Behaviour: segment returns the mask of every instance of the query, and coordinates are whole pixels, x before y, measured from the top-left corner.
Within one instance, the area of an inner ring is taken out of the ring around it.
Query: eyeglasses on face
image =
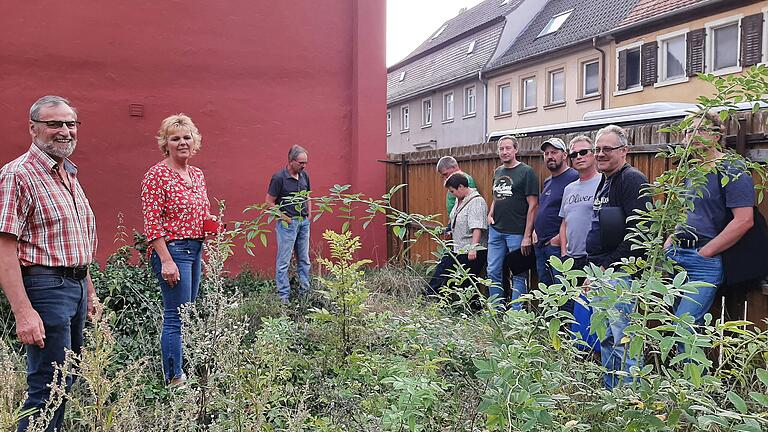
[[[81,123],[80,121],[65,121],[51,120],[43,121],[39,120],[31,119],[32,122],[44,124],[51,129],[59,129],[66,125],[68,129],[74,129],[78,127]]]
[[[583,149],[581,150],[572,152],[568,155],[570,159],[575,159],[580,156],[585,156],[591,152],[592,152],[592,149]]]
[[[594,151],[596,155],[602,152],[602,153],[607,155],[614,151],[623,147],[626,147],[623,145],[618,145],[620,146],[613,147],[607,146],[599,147],[595,147]]]

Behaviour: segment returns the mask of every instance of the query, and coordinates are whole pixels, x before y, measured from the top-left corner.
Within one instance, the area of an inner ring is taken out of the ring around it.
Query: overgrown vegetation
[[[276,214],[254,205],[257,216],[206,243],[206,275],[198,302],[183,308],[187,385],[171,389],[164,386],[159,363],[158,337],[162,310],[156,281],[148,268],[140,235],[110,258],[103,271],[93,268],[94,281],[105,308],[101,319],[90,325],[84,353],[59,369],[79,377],[68,405],[66,428],[71,431],[755,431],[768,430],[768,333],[746,322],[722,322],[711,319],[695,331],[689,319],[678,319],[668,311],[675,300],[697,288],[664,255],[662,242],[690,207],[690,187],[708,172],[689,142],[664,151],[661,156],[675,159],[678,165],[655,180],[647,192],[659,198],[642,214],[632,240],[647,251],[646,259],[625,261],[621,270],[571,269],[572,262],[553,262],[562,273],[556,284],[534,290],[521,301],[536,305],[536,312],[510,310],[503,313],[487,304],[473,312],[469,304],[486,282],[459,269],[436,302],[421,298],[424,272],[397,265],[365,270],[366,262],[355,257],[360,245],[353,232],[374,223],[384,223],[406,242],[425,235],[446,247],[431,217],[400,212],[389,203],[397,188],[377,200],[349,192],[346,186],[335,186],[327,196],[310,198],[317,204],[316,218],[339,213],[343,220],[339,232],[325,232],[331,256],[322,256],[314,294],[286,308],[278,301],[273,284],[247,272],[228,280],[222,270],[236,236],[243,236],[250,251],[266,240]],[[560,309],[566,300],[582,293],[580,278],[590,277],[592,290],[586,295],[594,310],[592,329],[602,335],[616,303],[636,303],[626,335],[629,355],[646,361],[629,372],[630,383],[610,392],[602,388],[603,368],[568,328],[574,317]],[[0,354],[0,430],[14,430],[25,385],[22,351],[13,339],[12,318],[5,303],[0,308],[5,329]],[[741,77],[709,78],[718,91],[713,98],[702,98],[699,115],[713,106],[732,107],[733,102],[758,100],[768,93],[768,69],[761,65]],[[631,273],[632,282],[613,290],[611,281]],[[697,124],[697,116],[675,128],[676,132]],[[674,350],[677,342],[693,348],[684,353]],[[748,163],[759,177],[763,167]],[[44,426],[45,410],[40,419],[34,430]]]

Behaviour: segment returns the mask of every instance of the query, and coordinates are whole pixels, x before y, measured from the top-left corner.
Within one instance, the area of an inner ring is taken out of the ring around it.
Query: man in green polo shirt
[[[469,188],[476,189],[476,184],[472,176],[462,171],[459,167],[458,163],[454,157],[450,156],[444,156],[437,163],[436,169],[443,179],[444,183],[453,173],[459,173],[463,174],[468,178]],[[450,193],[446,193],[446,215],[450,215],[456,201],[456,197]]]

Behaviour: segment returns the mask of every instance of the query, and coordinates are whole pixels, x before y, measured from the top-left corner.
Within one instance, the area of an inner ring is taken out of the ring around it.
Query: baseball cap
[[[543,152],[546,145],[550,145],[555,148],[561,150],[567,153],[567,149],[565,144],[561,139],[557,138],[550,138],[542,143],[541,148]]]

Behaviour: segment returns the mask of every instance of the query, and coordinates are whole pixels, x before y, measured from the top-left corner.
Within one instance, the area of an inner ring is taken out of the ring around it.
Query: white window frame
[[[536,79],[536,75],[528,75],[520,78],[520,111],[524,111],[535,110],[538,108],[538,95]],[[534,105],[530,106],[525,105],[527,97],[526,87],[525,82],[529,80],[533,80],[534,88]]]
[[[430,127],[432,125],[433,113],[434,112],[433,108],[432,97],[422,99],[421,103],[422,111],[422,128]],[[429,105],[429,109],[425,111],[425,106],[428,101]]]
[[[760,64],[768,64],[768,7],[762,8],[763,18],[763,35],[762,48],[763,46],[762,58]]]
[[[465,87],[464,88],[464,113],[463,118],[466,118],[475,116],[477,111],[477,89],[476,85],[470,85]],[[473,101],[470,105],[468,98],[468,90],[472,89],[472,97]]]
[[[387,114],[386,127],[386,132],[388,136],[391,135],[392,127],[392,114],[391,109],[388,109],[386,113]]]
[[[740,53],[741,41],[741,20],[744,14],[738,14],[711,22],[705,23],[706,35],[705,46],[706,72],[717,76],[727,74],[742,72]],[[717,70],[714,70],[714,56],[715,48],[713,43],[714,39],[714,29],[735,23],[737,26],[736,65]]]
[[[497,111],[498,115],[504,115],[512,113],[512,88],[510,82],[506,82],[497,86],[497,97],[498,101],[497,106]],[[509,88],[509,111],[502,111],[502,101],[503,100],[502,93],[502,88]]]
[[[455,96],[453,91],[443,92],[442,98],[443,104],[443,121],[444,123],[448,122],[452,122],[454,120],[455,112]],[[450,95],[450,111],[449,108],[449,104],[447,104],[447,100]]]
[[[580,63],[581,85],[580,94],[580,98],[587,98],[601,95],[600,94],[600,77],[601,71],[600,66],[600,59],[598,58],[591,59],[585,60]],[[587,87],[587,80],[586,65],[597,64],[598,70],[598,77],[597,75],[598,85],[596,93],[586,93]]]
[[[407,104],[400,107],[400,133],[408,132],[410,129],[410,112],[409,105]]]
[[[641,40],[625,45],[616,48],[615,65],[615,75],[614,96],[616,96],[643,91],[642,80],[642,51],[641,47],[645,40]],[[624,90],[618,90],[619,76],[619,55],[621,51],[631,50],[636,48],[640,50],[640,57],[639,72],[640,76],[639,85],[634,87],[628,88]]]
[[[548,82],[547,95],[547,105],[558,105],[566,103],[566,77],[565,66],[556,68],[547,71]],[[554,94],[554,75],[557,73],[562,73],[563,77],[563,87],[562,91],[563,95],[563,99],[558,101],[553,100]]]
[[[689,78],[687,75],[687,38],[686,36],[690,29],[686,28],[677,31],[657,36],[656,40],[658,47],[657,55],[658,73],[658,80],[653,86],[657,88],[680,83],[688,82]],[[681,36],[683,37],[684,52],[682,65],[683,67],[683,76],[670,79],[665,79],[667,66],[666,59],[667,61],[666,43],[668,40],[676,38]]]

